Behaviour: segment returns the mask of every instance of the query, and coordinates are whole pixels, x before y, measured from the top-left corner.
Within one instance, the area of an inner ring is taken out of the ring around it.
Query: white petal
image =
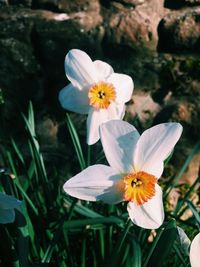
[[[108,78],[107,82],[112,83],[114,86],[116,90],[117,95],[116,102],[121,103],[125,103],[130,100],[132,95],[134,86],[132,78],[130,76],[123,74],[114,73]]]
[[[124,121],[117,120],[113,120],[108,122],[101,125],[100,128],[100,132],[101,140],[103,147],[107,160],[112,168],[119,172],[124,173],[130,172],[133,168],[133,156],[135,147],[138,140],[140,136],[136,129],[130,124]]]
[[[69,79],[74,86],[80,89],[83,87],[88,87],[94,83],[98,82],[98,74],[94,65],[94,64],[89,56],[84,52],[78,49],[73,49],[68,52],[68,53],[65,58],[65,70],[67,78]]]
[[[155,196],[143,205],[140,206],[133,203],[134,202],[129,202],[128,207],[127,205],[128,212],[130,217],[133,222],[134,223],[139,226],[146,229],[156,229],[162,225],[164,218],[164,212],[162,198],[162,192],[161,188],[157,185],[156,186],[156,192]]]
[[[125,104],[123,103],[116,103],[112,105],[111,104],[111,109],[112,109],[116,110],[112,112],[116,114],[113,118],[110,119],[115,119],[122,120],[125,114]]]
[[[9,195],[5,194],[1,192],[0,193],[0,209],[12,209],[18,207],[21,203],[22,202],[17,199]]]
[[[191,267],[199,267],[200,265],[200,233],[196,235],[191,244],[190,249],[190,259]]]
[[[102,123],[108,120],[108,114],[107,110],[103,109],[99,110],[97,110],[93,108],[90,109],[87,120],[87,144],[90,145],[94,144],[95,143],[99,140],[100,137],[99,132],[99,127],[101,124]]]
[[[112,67],[108,64],[105,62],[98,60],[97,60],[93,62],[95,66],[96,70],[98,74],[98,79],[104,81],[106,79],[114,72]]]
[[[80,90],[75,87],[71,84],[69,84],[69,85],[65,87],[60,91],[59,96],[59,100],[63,108],[77,113],[83,114],[87,114],[89,111],[90,107],[89,105],[88,94],[87,90]]]
[[[123,200],[123,192],[120,192],[119,188],[117,185],[121,178],[121,176],[117,174],[111,167],[103,165],[94,165],[89,167],[80,173],[68,180],[64,185],[64,189],[66,193],[74,197],[84,200],[92,201],[96,201],[101,200],[107,203],[113,203],[111,204],[117,203]]]
[[[14,222],[15,216],[15,214],[14,209],[4,209],[6,210],[2,209],[4,210],[0,210],[0,224],[3,224],[10,223]]]
[[[137,144],[134,157],[134,165],[136,172],[141,170],[156,176],[158,178],[160,177],[163,171],[163,162],[169,155],[169,154],[173,149],[180,137],[182,132],[182,126],[178,123],[164,123],[155,126],[145,131],[141,136]]]
[[[114,103],[113,103],[107,108],[109,109],[99,109],[99,110],[92,108],[90,109],[87,120],[87,142],[90,146],[98,141],[100,137],[99,132],[99,127],[101,124],[110,120],[116,119],[120,119],[123,117],[124,113],[124,106],[122,105],[118,105]]]

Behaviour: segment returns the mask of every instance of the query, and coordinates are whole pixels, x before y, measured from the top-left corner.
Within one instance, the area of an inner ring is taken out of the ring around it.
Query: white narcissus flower
[[[125,103],[130,100],[133,90],[133,81],[129,75],[115,73],[110,65],[100,60],[92,61],[90,57],[83,51],[76,49],[72,49],[67,53],[65,60],[65,71],[67,77],[71,83],[60,91],[59,96],[59,100],[63,108],[75,112],[82,114],[88,114],[87,123],[87,142],[90,146],[99,140],[99,126],[103,123],[115,119],[123,119],[125,112]]]
[[[149,229],[156,229],[163,223],[164,215],[162,197],[162,191],[157,181],[162,174],[164,166],[163,162],[171,153],[182,132],[182,126],[178,123],[165,123],[157,125],[147,130],[140,136],[136,128],[124,121],[114,120],[100,125],[100,134],[103,147],[107,160],[110,166],[100,165],[94,165],[89,167],[67,181],[63,187],[66,193],[77,198],[90,201],[96,201],[101,200],[106,203],[113,204],[123,201],[128,201],[128,212],[131,219],[138,226]]]
[[[191,244],[190,249],[190,259],[191,267],[200,267],[200,233],[196,235]]]
[[[182,126],[178,123],[166,123],[155,126],[147,130],[140,136],[136,128],[126,122],[118,120],[114,120],[100,125],[100,133],[102,145],[108,162],[111,166],[99,165],[94,165],[89,167],[67,181],[64,185],[64,189],[66,193],[77,198],[90,201],[96,201],[100,200],[112,204],[124,201],[128,201],[128,212],[131,219],[138,226],[149,229],[156,229],[163,223],[164,215],[162,197],[162,191],[157,181],[162,174],[164,166],[163,161],[170,155],[182,132]]]
[[[10,223],[14,222],[15,217],[15,213],[14,209],[18,207],[21,203],[22,202],[13,197],[9,195],[5,194],[1,192],[0,193],[0,224],[3,224]]]

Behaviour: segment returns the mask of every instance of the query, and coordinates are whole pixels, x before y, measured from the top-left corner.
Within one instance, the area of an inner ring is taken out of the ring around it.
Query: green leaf
[[[187,200],[186,202],[188,206],[191,210],[194,216],[196,222],[199,228],[200,231],[200,217],[199,213],[194,205],[191,201]]]
[[[100,218],[104,217],[100,214],[87,207],[83,206],[80,202],[77,202],[74,207],[74,211],[81,215],[85,216],[86,217],[93,218],[97,218],[102,217]],[[65,205],[71,206],[72,204],[69,200],[65,199],[64,202],[65,200]]]
[[[149,267],[162,266],[163,262],[164,262],[168,259],[167,258],[173,247],[173,245],[177,237],[177,230],[176,221],[173,219],[160,229],[152,245],[152,249],[150,250],[149,254],[146,259],[144,264],[141,266],[145,267],[147,266]]]
[[[28,119],[23,113],[22,116],[26,125],[28,133],[29,133],[30,141],[31,141],[29,145],[36,166],[40,175],[44,181],[45,182],[48,184],[48,179],[46,171],[42,154],[40,152],[40,146],[38,140],[37,141],[35,130],[34,115],[32,103],[31,102],[29,106]]]
[[[86,168],[86,164],[84,159],[82,150],[79,138],[77,132],[73,123],[69,115],[70,114],[66,114],[66,120],[67,126],[69,130],[72,141],[75,148],[76,153],[81,169],[82,170]]]
[[[179,200],[177,204],[173,213],[176,217],[177,213],[180,218],[181,216],[187,208],[187,206],[186,208],[183,204],[189,199],[190,195],[194,190],[196,186],[199,182],[200,181],[200,177],[198,177],[194,182],[189,188],[189,189],[185,194],[182,199]]]
[[[142,264],[141,260],[142,258],[142,254],[140,245],[134,240],[132,240],[131,247],[132,251],[131,256],[131,266],[135,267],[139,267],[143,266],[140,264]]]
[[[127,243],[125,241],[129,232],[130,228],[133,225],[131,220],[129,219],[126,224],[122,232],[121,232],[116,244],[110,256],[107,261],[106,266],[117,266],[118,260],[119,262],[119,257],[121,256],[122,252],[123,251],[127,249]],[[122,247],[124,246],[124,243],[126,248]]]
[[[80,228],[85,227],[90,228],[91,225],[104,224],[112,224],[123,225],[124,223],[125,222],[121,219],[117,217],[111,216],[112,217],[107,217],[97,218],[87,219],[73,220],[65,222],[63,228],[66,229]]]
[[[17,172],[15,166],[14,161],[10,152],[8,150],[7,152],[7,158],[10,165],[10,167],[15,176],[15,179],[13,179],[15,185],[16,185],[24,199],[25,199],[32,209],[36,215],[38,215],[38,211],[36,207],[25,191],[21,185],[18,178]]]
[[[18,212],[16,212],[16,219],[18,227],[18,234],[17,238],[18,248],[18,253],[20,265],[20,267],[27,267],[28,265],[29,246],[29,233],[27,224],[26,219],[24,215],[24,208],[22,207],[20,208],[18,208]]]
[[[22,153],[20,151],[16,143],[13,138],[11,138],[11,142],[16,153],[21,163],[25,166],[25,164]]]
[[[86,239],[85,237],[82,241],[82,245],[81,258],[81,267],[86,267]]]
[[[186,170],[191,161],[197,152],[200,148],[200,142],[198,142],[193,148],[191,152],[187,158],[178,174],[177,174],[173,180],[173,181],[170,185],[166,191],[164,195],[165,200],[166,199],[170,192],[178,183],[180,179]]]

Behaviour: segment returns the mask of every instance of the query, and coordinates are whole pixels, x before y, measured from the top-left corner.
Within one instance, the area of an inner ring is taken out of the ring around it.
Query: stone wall
[[[200,0],[83,0],[0,0],[0,85],[5,101],[2,111],[6,126],[14,134],[18,134],[21,125],[20,112],[26,110],[28,101],[32,100],[37,111],[37,120],[38,132],[42,140],[48,140],[57,144],[63,141],[60,131],[65,112],[61,108],[57,100],[58,93],[67,83],[63,66],[64,58],[69,49],[76,48],[84,50],[94,59],[101,59],[107,61],[114,67],[115,71],[127,73],[133,77],[135,84],[135,90],[132,102],[127,105],[127,119],[132,120],[136,113],[139,118],[141,130],[154,123],[173,120],[180,121],[184,126],[183,145],[180,150],[181,165],[199,138],[200,124],[199,120],[200,114],[200,61],[199,57],[200,47]],[[196,177],[197,167],[195,173],[189,175],[190,180]],[[49,130],[44,132],[47,125]]]

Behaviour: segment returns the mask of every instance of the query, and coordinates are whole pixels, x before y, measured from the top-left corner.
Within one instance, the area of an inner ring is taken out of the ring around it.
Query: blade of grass
[[[87,227],[91,226],[89,225],[102,224],[112,224],[123,225],[124,221],[121,219],[117,217],[113,217],[114,216],[110,217],[104,217],[100,218],[86,219],[75,220],[67,221],[64,223],[64,229],[80,228],[88,226]]]
[[[47,176],[43,158],[42,154],[40,152],[40,148],[39,143],[36,137],[35,129],[34,114],[32,105],[31,102],[29,106],[28,119],[22,112],[22,118],[23,118],[29,134],[30,140],[32,144],[32,150],[35,156],[34,158],[36,162],[39,169],[41,175],[45,182],[48,184],[48,178]]]
[[[200,217],[199,213],[194,205],[191,201],[187,200],[186,202],[188,206],[191,210],[193,214],[196,221],[197,225],[200,231]]]
[[[102,262],[104,260],[105,252],[105,248],[104,235],[104,231],[105,230],[101,229],[97,232],[99,232],[99,239],[100,247],[99,245],[100,249],[100,251]]]
[[[28,120],[31,127],[32,134],[33,132],[35,136],[35,125],[34,112],[32,103],[30,100],[28,110]]]
[[[82,239],[82,243],[81,258],[81,265],[79,266],[84,267],[86,267],[86,238],[84,237],[83,241]]]
[[[11,139],[11,143],[17,156],[19,160],[23,166],[23,169],[27,177],[28,178],[24,180],[23,185],[24,190],[25,190],[26,192],[30,185],[32,187],[32,191],[33,189],[31,182],[31,178],[32,180],[33,174],[35,172],[31,172],[30,167],[33,166],[32,161],[31,162],[30,166],[27,172],[27,168],[22,154],[19,149],[17,144],[16,143],[12,137]]]
[[[16,154],[18,157],[20,161],[23,165],[24,167],[25,165],[25,164],[22,154],[19,149],[16,143],[12,137],[11,139],[11,143],[16,153]]]
[[[68,259],[68,261],[67,261],[70,267],[75,267],[75,265],[72,252],[71,247],[71,245],[69,241],[68,235],[68,231],[65,230],[67,229],[63,229],[64,241],[65,239],[66,246],[65,248],[67,253]]]
[[[178,257],[182,263],[184,267],[187,267],[187,263],[186,265],[185,258],[187,257],[183,257],[183,256],[180,251],[176,243],[173,245],[173,247]]]
[[[131,226],[132,226],[132,222],[129,218],[125,226],[123,231],[121,233],[113,250],[110,257],[109,258],[106,264],[106,266],[115,266],[117,262],[123,245],[129,231]]]
[[[77,132],[73,123],[68,113],[66,115],[66,121],[69,132],[74,146],[79,163],[81,170],[85,169],[86,168],[86,164],[84,159],[82,149],[81,147],[79,138]]]
[[[35,214],[38,215],[38,211],[36,207],[32,201],[26,193],[20,183],[18,178],[18,174],[17,174],[13,159],[11,154],[8,150],[7,153],[7,158],[10,165],[10,167],[15,176],[15,179],[13,179],[14,184],[16,185],[19,190],[21,194],[30,206]]]
[[[167,257],[171,251],[172,248],[175,240],[176,240],[177,236],[177,231],[176,222],[175,220],[171,220],[171,221],[167,223],[167,225],[161,228],[158,233],[155,239],[144,263],[142,266],[144,267],[148,266],[149,267],[162,266],[163,262],[167,259]]]
[[[59,226],[57,226],[57,229],[54,235],[42,260],[42,263],[49,263],[52,257],[52,254],[58,241],[62,230],[69,230],[74,228],[78,228],[89,227],[90,225],[101,224],[120,224],[124,222],[118,218],[114,217],[104,217],[102,218],[89,219],[75,220],[71,220],[65,221],[65,219],[62,220]],[[75,208],[75,203],[73,207],[74,210]],[[66,215],[69,216],[70,214]]]
[[[178,182],[186,170],[189,164],[197,152],[200,148],[200,142],[198,142],[193,148],[191,152],[187,158],[178,174],[177,174],[173,180],[173,181],[169,186],[164,194],[164,199],[166,199],[169,194],[174,187],[178,184]]]
[[[131,257],[131,261],[132,265],[130,265],[136,267],[140,267],[142,266],[141,263],[142,265],[141,261],[142,257],[141,248],[138,243],[134,240],[132,240],[131,245],[131,252],[132,250]]]
[[[123,253],[120,254],[122,254],[122,258],[119,263],[120,263],[121,266],[124,266],[125,262],[127,266],[131,266],[130,261],[129,255],[130,253],[130,244],[128,243],[126,243],[126,245],[124,249],[123,248]]]
[[[53,252],[58,241],[60,236],[60,232],[61,234],[60,230],[58,231],[57,231],[50,243],[43,257],[41,262],[44,263],[50,263],[52,256]]]
[[[198,177],[190,187],[188,191],[185,194],[183,198],[183,199],[180,200],[177,204],[176,209],[175,207],[173,214],[176,216],[177,215],[181,216],[182,214],[185,210],[185,209],[186,208],[182,209],[183,205],[183,203],[185,203],[189,197],[190,195],[193,191],[195,187],[199,182],[200,181],[200,177]]]
[[[74,211],[86,217],[93,218],[101,218],[104,217],[100,214],[84,206],[79,202],[77,202],[74,207]],[[68,200],[66,199],[63,201],[65,201],[65,205],[70,206],[73,204]]]
[[[93,267],[97,267],[97,259],[94,248],[92,246],[91,250],[92,248],[93,262]]]
[[[18,208],[16,214],[16,218],[18,231],[17,235],[18,253],[20,265],[20,267],[27,267],[28,265],[29,246],[29,233],[27,224],[26,219],[24,215],[23,209],[23,205],[22,203],[22,207]]]

